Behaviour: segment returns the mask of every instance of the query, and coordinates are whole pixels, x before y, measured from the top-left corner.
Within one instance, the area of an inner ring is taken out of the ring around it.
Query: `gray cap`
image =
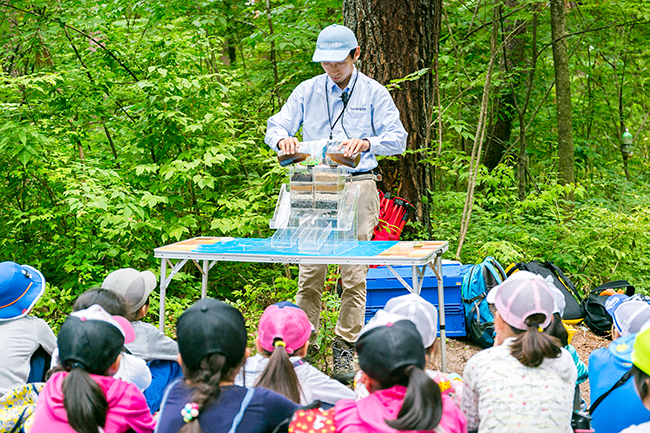
[[[150,294],[157,287],[157,280],[155,275],[150,271],[145,271],[141,272],[131,268],[123,268],[110,273],[104,280],[101,287],[115,292],[123,296],[126,300],[128,304],[127,309],[129,313],[134,313],[144,305]]]

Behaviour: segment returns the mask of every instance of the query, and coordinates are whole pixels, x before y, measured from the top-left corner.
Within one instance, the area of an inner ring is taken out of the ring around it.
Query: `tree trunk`
[[[500,19],[503,32],[501,36],[504,41],[502,50],[503,58],[499,67],[509,76],[509,80],[493,90],[498,95],[493,104],[494,114],[491,119],[486,134],[485,153],[483,159],[484,164],[490,171],[496,167],[509,147],[513,123],[517,117],[515,93],[521,86],[522,71],[525,66],[524,62],[527,43],[525,36],[527,29],[526,21],[518,20],[503,19],[500,10]],[[504,5],[509,8],[516,8],[519,4],[519,0],[505,0]]]
[[[361,48],[361,56],[357,66],[361,71],[383,84],[388,84],[391,80],[404,77],[423,68],[431,68],[434,54],[437,50],[440,31],[441,0],[403,0],[398,2],[385,0],[343,0],[344,24],[353,30]],[[392,92],[404,126],[408,133],[407,153],[396,161],[382,160],[380,170],[384,178],[383,189],[396,192],[416,206],[418,219],[428,228],[430,224],[427,206],[422,205],[427,202],[430,171],[422,161],[432,154],[430,121],[434,90],[432,73],[426,73],[417,80],[400,83],[400,88]]]
[[[571,91],[566,32],[565,0],[551,0],[551,28],[553,44],[553,53],[555,76],[558,141],[558,158],[559,182],[563,185],[575,183],[574,166],[574,148],[572,132],[572,114]]]

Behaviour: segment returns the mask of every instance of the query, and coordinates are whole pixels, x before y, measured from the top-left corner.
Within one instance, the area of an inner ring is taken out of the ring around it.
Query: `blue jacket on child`
[[[617,433],[630,426],[647,422],[650,418],[650,411],[645,408],[640,398],[635,391],[632,377],[626,383],[613,391],[604,399],[592,414],[591,427],[598,433]],[[606,392],[631,368],[630,364],[625,364],[616,359],[607,348],[600,348],[592,352],[589,358],[590,400],[593,404],[597,398]]]

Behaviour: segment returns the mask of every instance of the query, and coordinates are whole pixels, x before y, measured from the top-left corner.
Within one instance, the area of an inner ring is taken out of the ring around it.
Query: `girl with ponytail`
[[[266,389],[247,389],[234,384],[235,377],[245,362],[248,354],[245,321],[239,310],[225,303],[209,298],[197,302],[180,316],[177,323],[177,333],[183,376],[171,384],[166,391],[161,404],[160,416],[156,431],[162,433],[241,432],[270,433],[279,424],[291,415],[298,406],[283,396]]]
[[[257,354],[248,359],[242,372],[236,379],[235,384],[265,388],[276,392],[299,404],[306,405],[315,400],[331,405],[344,398],[354,398],[354,391],[321,372],[302,359],[306,354],[313,327],[304,311],[292,303],[286,301],[269,306],[260,319],[256,341]]]
[[[488,303],[495,305],[495,346],[478,353],[467,362],[464,373],[464,391],[461,407],[468,419],[469,431],[572,431],[571,424],[574,390],[577,377],[576,367],[571,356],[558,339],[547,332],[552,323],[556,302],[547,282],[541,276],[521,270],[489,292],[487,298]]]
[[[107,433],[131,431],[138,433],[151,433],[155,423],[151,416],[144,397],[135,385],[113,378],[119,367],[124,343],[132,341],[134,337],[133,329],[125,318],[111,315],[98,305],[93,305],[86,309],[73,312],[61,327],[58,338],[59,366],[49,379],[39,397],[34,416],[32,431],[54,433]]]
[[[421,336],[414,324],[402,316],[381,311],[362,329],[356,344],[356,348],[362,373],[361,379],[370,393],[368,397],[358,400],[341,400],[332,409],[325,411],[318,410],[298,411],[291,424],[289,431],[296,433],[392,433],[400,431],[462,433],[467,432],[466,419],[450,397],[442,395],[439,387],[424,370],[426,362],[426,355]]]

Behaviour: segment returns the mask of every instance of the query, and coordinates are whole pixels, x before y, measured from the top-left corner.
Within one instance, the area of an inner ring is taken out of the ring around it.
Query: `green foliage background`
[[[250,237],[269,237],[268,221],[273,211],[276,195],[286,173],[263,142],[266,122],[298,83],[321,72],[310,58],[318,31],[330,23],[342,21],[340,0],[273,0],[269,12],[261,0],[143,1],[15,0],[0,3],[0,165],[0,258],[33,265],[42,271],[50,283],[37,311],[57,327],[79,293],[100,283],[108,272],[125,266],[160,272],[151,252],[155,247],[198,235]],[[569,14],[571,60],[578,184],[568,187],[556,185],[555,122],[551,49],[541,50],[530,106],[540,107],[528,133],[528,151],[534,187],[524,202],[517,199],[514,153],[510,152],[493,172],[481,171],[473,218],[461,259],[465,263],[477,262],[490,253],[503,262],[553,259],[584,291],[608,280],[626,278],[644,292],[650,287],[650,223],[648,179],[648,147],[645,119],[650,108],[646,90],[650,10],[645,2],[586,0]],[[428,204],[435,216],[431,232],[417,222],[410,223],[404,238],[449,239],[451,252],[456,249],[470,157],[463,151],[475,132],[484,74],[489,57],[489,3],[445,1],[440,71],[444,127],[442,154],[421,161],[436,166],[436,201]],[[294,297],[298,268],[291,266],[218,263],[211,272],[209,295],[232,300],[254,324],[262,309],[271,302]],[[168,297],[170,334],[177,315],[200,296],[200,274],[189,266],[173,280]],[[631,180],[625,179],[618,145],[616,104],[620,87],[626,124],[636,135],[636,156],[630,160]],[[535,2],[527,1],[503,13],[526,21]],[[324,316],[325,327],[336,321],[336,297],[327,295]],[[550,24],[547,15],[540,15],[539,48],[550,42]],[[570,211],[561,199],[568,190],[575,192],[576,204]],[[499,71],[494,84],[510,82],[513,71]],[[153,299],[150,320],[156,322],[157,299]]]

